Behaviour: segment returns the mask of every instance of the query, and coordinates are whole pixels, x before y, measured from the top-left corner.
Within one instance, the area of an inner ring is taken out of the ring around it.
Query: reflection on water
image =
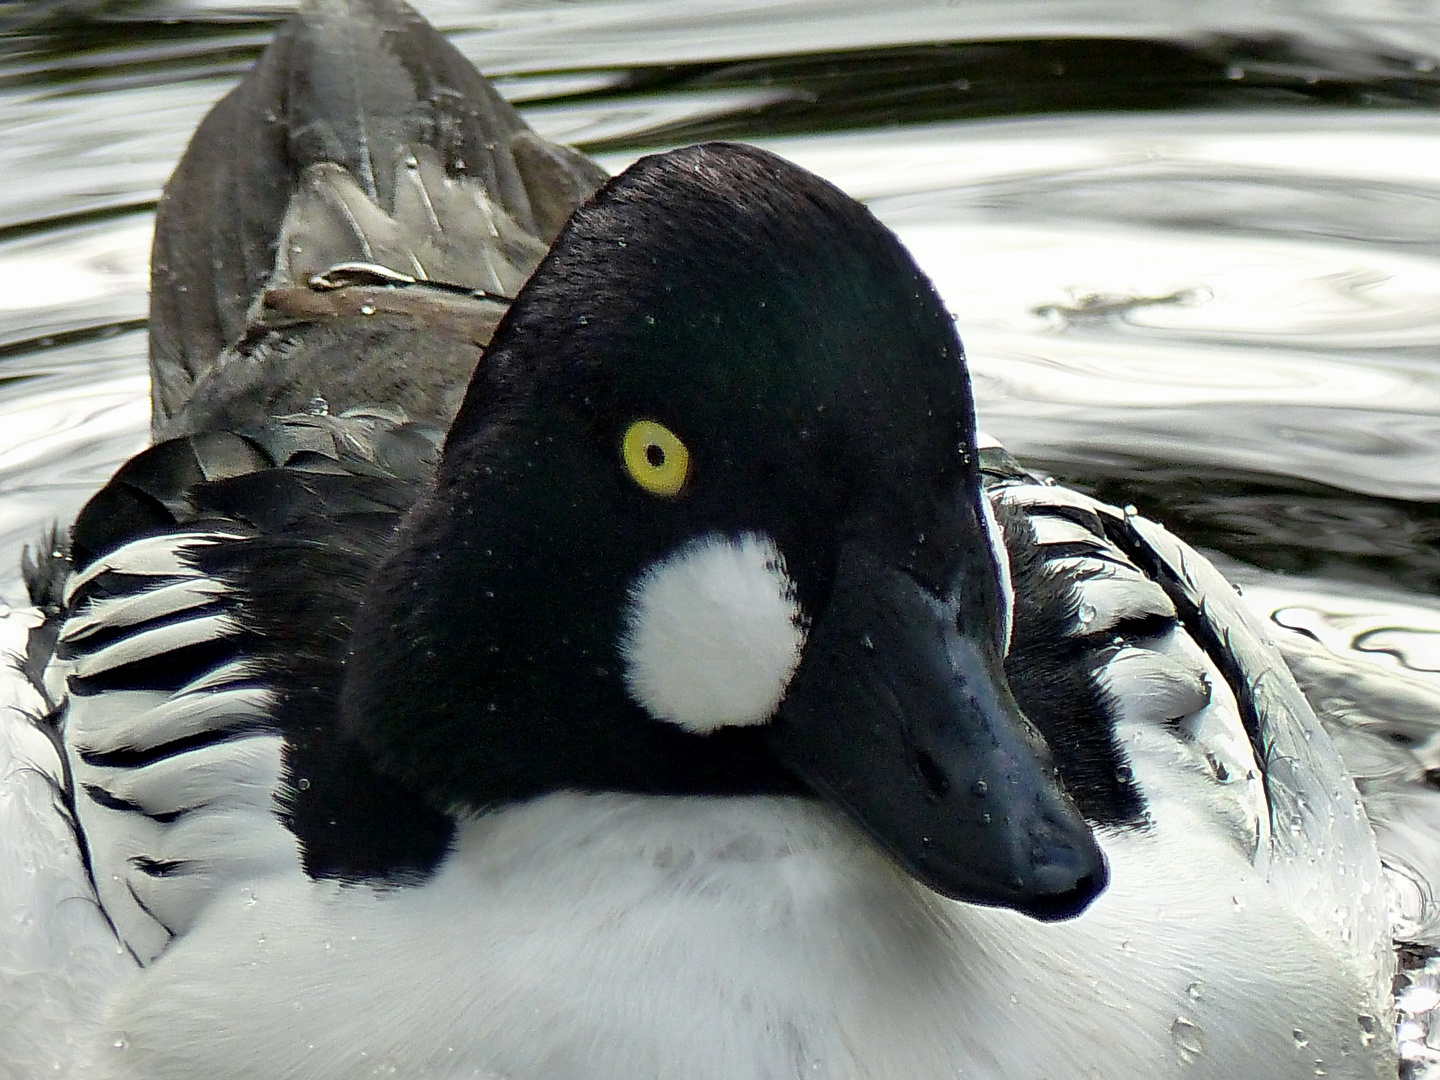
[[[950,301],[970,353],[983,423],[1017,453],[1112,501],[1152,511],[1194,540],[1274,569],[1372,576],[1440,592],[1432,540],[1435,500],[1440,497],[1440,329],[1433,310],[1440,279],[1433,238],[1440,221],[1440,124],[1428,113],[1291,114],[1271,112],[1071,117],[987,122],[779,140],[770,144],[863,197],[906,241]],[[1287,218],[1265,215],[1286,191],[1300,193]],[[1404,207],[1404,219],[1382,214],[1383,207]]]
[[[1440,500],[1440,324],[1433,311],[1440,284],[1440,24],[1423,4],[914,3],[884,10],[858,0],[528,3],[433,2],[421,5],[511,94],[542,133],[596,149],[617,169],[643,147],[718,135],[761,140],[861,197],[905,239],[953,307],[970,354],[984,425],[1021,455],[1108,499],[1154,512],[1190,538],[1271,569],[1393,584],[1440,594],[1434,507]],[[0,483],[7,540],[61,509],[143,439],[143,358],[135,328],[144,320],[146,251],[154,199],[196,121],[262,46],[281,7],[205,0],[107,5],[72,0],[0,11],[29,30],[0,39],[0,381]],[[14,561],[0,551],[0,588],[15,597]]]

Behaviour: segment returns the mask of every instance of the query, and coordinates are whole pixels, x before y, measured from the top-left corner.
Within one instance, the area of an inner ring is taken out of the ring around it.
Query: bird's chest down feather
[[[644,1077],[731,1080],[792,1077],[898,1080],[1102,1077],[1382,1076],[1363,996],[1338,961],[1320,973],[1315,939],[1276,905],[1259,877],[1210,872],[1229,849],[1199,850],[1183,821],[1104,835],[1112,886],[1080,919],[1046,926],[1011,912],[946,901],[909,879],[830,809],[798,798],[671,798],[560,793],[462,824],[451,856],[425,885],[375,888],[287,875],[235,888],[144,974],[112,1008],[99,1076],[197,1077],[221,1045],[241,1077],[326,1079],[370,1075],[618,1080]]]

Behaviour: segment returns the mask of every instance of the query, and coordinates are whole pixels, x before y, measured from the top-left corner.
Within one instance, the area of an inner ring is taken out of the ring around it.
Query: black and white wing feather
[[[70,580],[55,656],[46,673],[47,690],[60,704],[59,719],[73,783],[72,803],[87,844],[96,892],[122,939],[142,963],[155,958],[174,935],[187,929],[209,895],[230,881],[260,878],[297,865],[295,845],[273,813],[283,740],[266,719],[271,692],[255,680],[249,663],[236,651],[239,629],[228,588],[196,567],[196,555],[203,548],[240,539],[235,533],[187,530],[132,540],[86,566]]]
[[[1016,580],[1016,633],[1007,669],[1023,706],[1051,740],[1068,736],[1047,714],[1067,710],[1045,705],[1031,686],[1047,683],[1045,672],[1032,656],[1069,645],[1072,671],[1090,673],[1104,692],[1116,754],[1090,754],[1097,784],[1105,781],[1098,769],[1111,763],[1119,772],[1112,793],[1132,785],[1138,804],[1127,818],[1106,820],[1077,792],[1082,808],[1099,824],[1143,829],[1147,816],[1164,814],[1166,799],[1199,806],[1318,936],[1367,972],[1378,1001],[1387,998],[1393,966],[1375,839],[1349,774],[1266,630],[1212,564],[1161,526],[1025,472],[1002,450],[994,447],[982,454],[989,492],[1004,522]],[[1067,591],[1069,604],[1036,610],[1035,599],[1047,595],[1046,581]]]
[[[371,414],[337,418],[302,416],[277,421],[254,437],[220,434],[171,440],[132,460],[83,510],[73,531],[69,575],[52,621],[54,646],[43,676],[68,765],[68,798],[84,842],[97,896],[122,940],[142,964],[155,959],[174,935],[185,933],[216,892],[312,868],[316,854],[296,836],[294,805],[309,785],[293,771],[304,754],[306,730],[330,736],[334,706],[315,705],[316,690],[339,680],[349,616],[374,556],[429,473],[437,435],[391,417]],[[295,615],[287,625],[274,621],[280,609]]]

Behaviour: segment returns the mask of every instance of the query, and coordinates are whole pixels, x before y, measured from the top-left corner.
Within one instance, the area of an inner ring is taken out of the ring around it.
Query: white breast
[[[903,876],[830,812],[812,803],[776,798],[724,799],[558,794],[463,825],[452,856],[426,887],[379,889],[279,878],[231,890],[114,1005],[97,1075],[109,1077],[350,1080],[359,1060],[382,1076],[738,1080],[778,1077],[905,1078],[1103,1077],[1107,1080],[1385,1076],[1388,1036],[1361,978],[1284,907],[1232,845],[1175,799],[1150,828],[1102,837],[1114,876],[1110,889],[1076,921],[1044,926],[1013,913],[945,902]]]

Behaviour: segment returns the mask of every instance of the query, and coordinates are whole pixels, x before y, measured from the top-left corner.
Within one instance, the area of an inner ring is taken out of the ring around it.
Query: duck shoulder
[[[72,532],[65,579],[42,636],[33,635],[29,665],[41,665],[67,761],[66,798],[79,825],[96,891],[122,939],[140,961],[147,963],[193,923],[217,889],[282,873],[362,877],[379,862],[393,876],[430,868],[449,841],[449,821],[372,774],[360,755],[332,737],[332,711],[359,592],[397,522],[429,477],[439,434],[388,411],[335,417],[303,415],[279,419],[250,435],[214,432],[168,440],[132,459],[82,510]],[[359,847],[332,830],[339,800],[365,840]],[[54,643],[48,658],[34,652],[43,639]]]
[[[1169,772],[1177,759],[1210,781],[1201,789],[1213,821],[1226,823],[1234,842],[1310,930],[1363,972],[1378,1002],[1386,999],[1393,967],[1375,839],[1352,780],[1272,639],[1231,585],[1205,556],[1131,508],[1120,510],[1023,469],[1001,448],[982,452],[988,493],[997,504],[1016,575],[1016,634],[1007,672],[1026,711],[1055,747],[1092,746],[1081,764],[1068,763],[1062,751],[1058,767],[1095,771],[1114,756],[1096,752],[1095,724],[1074,703],[1059,707],[1032,688],[1054,683],[1049,655],[1057,648],[1075,650],[1074,670],[1089,672],[1102,689],[1102,706],[1123,749],[1121,775],[1137,784],[1141,802],[1162,798],[1166,772],[1143,768],[1147,747],[1159,744]],[[1148,807],[1118,824],[1143,828]],[[1079,715],[1089,736],[1066,735]]]

